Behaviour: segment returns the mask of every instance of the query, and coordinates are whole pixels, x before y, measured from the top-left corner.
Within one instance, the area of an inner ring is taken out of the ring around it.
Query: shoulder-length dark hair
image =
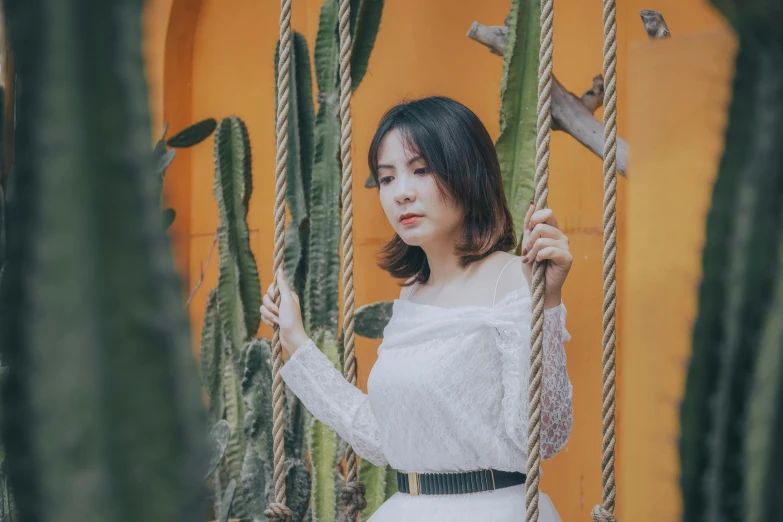
[[[461,103],[447,97],[435,96],[402,103],[393,107],[383,116],[370,146],[368,156],[369,168],[379,190],[378,157],[382,140],[391,130],[398,129],[410,150],[424,158],[434,176],[441,195],[454,201],[464,212],[464,233],[454,248],[462,268],[482,259],[496,251],[509,251],[517,245],[513,222],[504,191],[499,163],[494,145],[485,127],[476,115]],[[408,245],[395,233],[390,242],[383,248],[378,257],[378,265],[394,277],[406,280],[405,285],[415,281],[423,283],[429,279],[430,269],[422,247]]]

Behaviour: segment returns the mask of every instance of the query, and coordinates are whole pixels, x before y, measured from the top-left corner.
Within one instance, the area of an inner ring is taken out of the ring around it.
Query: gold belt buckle
[[[408,476],[409,494],[417,496],[420,495],[420,491],[419,474],[414,472],[408,472],[407,475]]]

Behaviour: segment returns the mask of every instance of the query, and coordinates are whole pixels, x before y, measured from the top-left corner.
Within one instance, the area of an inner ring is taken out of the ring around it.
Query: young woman
[[[368,382],[368,395],[346,381],[304,332],[298,301],[281,274],[277,279],[281,294],[280,310],[274,304],[271,284],[260,311],[266,324],[279,324],[281,343],[289,356],[281,371],[284,381],[316,418],[335,429],[363,459],[398,470],[398,491],[368,519],[372,522],[516,522],[524,519],[528,420],[528,394],[531,317],[531,267],[533,259],[546,262],[541,448],[543,460],[554,456],[566,445],[572,425],[572,389],[567,372],[564,344],[569,338],[560,292],[572,263],[567,237],[560,231],[551,208],[535,212],[531,203],[525,219],[521,258],[509,253],[517,244],[493,142],[479,119],[463,105],[445,97],[432,97],[397,105],[384,116],[369,149],[369,167],[378,185],[380,202],[395,234],[382,253],[379,266],[403,283]],[[548,496],[540,493],[540,522],[554,522],[560,519]]]

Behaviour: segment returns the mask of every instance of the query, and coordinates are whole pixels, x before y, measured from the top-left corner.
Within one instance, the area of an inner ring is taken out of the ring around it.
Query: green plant
[[[203,479],[207,466],[207,426],[185,312],[181,300],[181,285],[173,264],[170,244],[161,223],[150,144],[150,123],[142,53],[141,2],[128,0],[84,3],[9,0],[3,5],[20,81],[25,85],[18,101],[13,199],[8,206],[8,257],[0,290],[0,351],[9,368],[2,385],[2,425],[7,468],[21,520],[72,522],[88,520],[137,521],[144,520],[191,521],[203,518]]]
[[[528,209],[528,202],[533,199],[534,189],[537,125],[538,74],[540,39],[540,0],[513,0],[508,21],[508,37],[504,52],[503,74],[501,84],[500,134],[496,143],[496,148],[503,178],[504,189],[512,215],[518,243],[521,239],[525,215]]]
[[[163,184],[166,170],[174,159],[176,152],[175,148],[187,148],[195,146],[210,136],[215,129],[217,124],[216,119],[208,118],[185,128],[167,141],[165,137],[169,125],[165,123],[161,136],[153,150],[155,158],[156,173],[161,201],[163,205]],[[168,229],[175,219],[175,210],[169,207],[162,211],[163,226]],[[174,148],[167,150],[167,145]]]
[[[327,0],[322,4],[314,54],[318,105],[317,114],[313,109],[309,51],[304,37],[297,33],[293,34],[288,137],[289,155],[287,175],[287,202],[292,217],[286,228],[285,273],[300,298],[306,329],[323,353],[332,360],[338,370],[342,368],[342,337],[338,335],[338,310],[340,267],[340,198],[342,173],[339,154],[340,134],[339,107],[339,76],[338,1]],[[312,492],[314,521],[333,521],[342,508],[338,501],[343,484],[341,470],[345,444],[333,430],[310,417],[307,441],[313,479]],[[353,46],[351,66],[352,90],[356,90],[365,74],[382,16],[383,1],[353,0],[351,4],[351,30]],[[368,505],[361,517],[368,518],[386,497],[386,467],[378,470],[370,463],[362,462],[360,471],[367,490]],[[275,67],[278,67],[279,43],[275,55]],[[362,315],[357,314],[357,333]]]
[[[211,291],[208,297],[202,333],[202,379],[210,399],[209,411],[212,423],[224,419],[230,429],[225,459],[218,464],[212,480],[216,515],[257,520],[264,519],[263,513],[272,498],[271,460],[272,456],[271,372],[269,340],[254,338],[260,322],[261,293],[255,258],[250,248],[247,216],[252,190],[252,171],[251,150],[247,129],[241,119],[231,116],[220,121],[215,132],[215,170],[214,191],[219,210],[218,242],[219,246],[219,273],[217,287]],[[285,436],[287,459],[286,475],[289,506],[294,510],[295,520],[302,520],[307,510],[310,491],[309,473],[301,451],[295,451],[304,439],[301,405],[292,404],[290,400]]]
[[[783,483],[775,469],[783,463],[780,445],[770,443],[783,435],[783,405],[780,382],[783,345],[780,334],[783,228],[783,209],[779,203],[783,188],[783,171],[778,144],[783,132],[778,116],[783,110],[777,91],[783,79],[779,32],[756,9],[763,3],[770,10],[779,8],[775,2],[746,2],[714,1],[735,27],[740,41],[735,61],[735,76],[724,149],[708,212],[698,313],[693,334],[693,348],[681,411],[680,459],[684,522],[708,520],[743,521],[779,520],[783,515],[780,493]]]

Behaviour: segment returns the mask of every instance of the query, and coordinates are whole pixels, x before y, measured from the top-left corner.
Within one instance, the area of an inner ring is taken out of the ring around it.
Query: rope
[[[595,522],[617,522],[616,518],[611,513],[601,506],[597,504],[591,512],[591,516]]]
[[[281,0],[278,96],[276,130],[276,168],[275,177],[274,236],[273,271],[275,275],[281,270],[284,262],[284,239],[286,188],[286,176],[288,156],[288,124],[291,51],[291,0]],[[273,326],[273,383],[272,387],[273,397],[273,416],[274,488],[275,501],[263,512],[268,522],[286,522],[290,520],[292,513],[286,505],[285,475],[284,434],[283,416],[284,412],[284,393],[283,380],[279,373],[282,363],[282,350],[278,326]],[[275,276],[273,280],[274,288],[275,304],[279,307],[282,301]]]
[[[533,260],[532,289],[533,312],[531,332],[531,371],[529,385],[530,402],[528,409],[529,426],[528,431],[528,450],[526,492],[526,522],[538,522],[539,514],[541,395],[541,385],[543,378],[543,320],[545,289],[545,263]],[[535,209],[540,210],[546,208],[547,204],[549,171],[548,166],[552,118],[551,112],[552,64],[553,40],[553,0],[541,0],[541,41],[539,59],[539,80],[538,87],[535,192]]]
[[[340,46],[339,57],[340,91],[341,152],[342,174],[342,217],[341,236],[343,256],[342,268],[344,307],[343,334],[344,342],[344,359],[343,370],[345,378],[355,386],[357,378],[357,368],[355,354],[355,309],[353,275],[354,256],[353,241],[353,212],[352,189],[353,178],[351,149],[352,139],[351,96],[352,92],[351,69],[351,59],[352,43],[350,31],[350,0],[340,0],[339,9],[339,24]],[[359,512],[367,506],[364,496],[366,486],[358,480],[357,457],[352,447],[348,445],[346,449],[346,481],[341,496],[347,510],[339,515],[340,522],[354,522]]]
[[[613,522],[616,492],[614,469],[615,431],[615,375],[616,348],[615,339],[616,277],[616,20],[616,0],[603,0],[604,42],[603,52],[604,56],[603,67],[605,82],[604,107],[604,196],[603,237],[604,241],[603,258],[603,336],[602,340],[603,356],[603,386],[602,429],[603,436],[602,475],[603,492],[602,497],[602,505],[594,508],[592,515],[595,522]]]

